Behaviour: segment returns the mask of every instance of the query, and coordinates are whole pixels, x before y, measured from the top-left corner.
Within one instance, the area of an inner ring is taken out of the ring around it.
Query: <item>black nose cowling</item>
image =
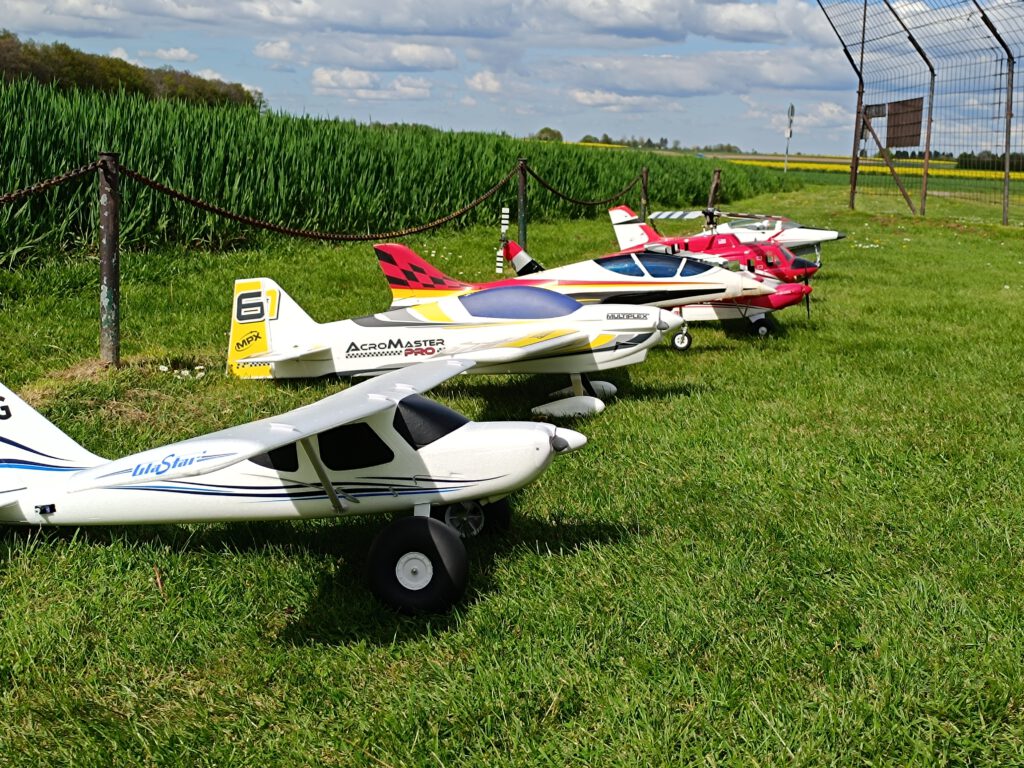
[[[795,257],[790,265],[794,269],[812,269],[817,267],[817,264],[801,257]]]

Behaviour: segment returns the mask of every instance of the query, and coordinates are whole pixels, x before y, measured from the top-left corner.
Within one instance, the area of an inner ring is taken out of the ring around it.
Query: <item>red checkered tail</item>
[[[393,243],[375,245],[375,250],[379,265],[387,280],[392,294],[392,308],[407,306],[434,301],[447,296],[460,294],[474,290],[476,286],[450,277],[446,275],[405,245]]]

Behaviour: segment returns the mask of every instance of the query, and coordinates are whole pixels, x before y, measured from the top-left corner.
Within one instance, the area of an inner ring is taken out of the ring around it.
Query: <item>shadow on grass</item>
[[[469,561],[469,582],[466,595],[451,613],[441,615],[403,616],[376,601],[370,592],[367,576],[367,555],[374,539],[392,519],[379,514],[361,517],[290,522],[245,522],[212,525],[63,528],[0,527],[0,570],[5,567],[12,551],[17,548],[44,546],[48,543],[73,542],[79,546],[108,547],[115,543],[141,549],[168,548],[180,555],[262,555],[279,558],[283,553],[311,563],[316,572],[316,589],[302,613],[296,615],[277,637],[277,642],[294,646],[355,644],[390,645],[459,627],[462,614],[495,590],[494,572],[500,559],[526,552],[548,552],[555,556],[568,556],[592,546],[620,542],[644,533],[642,529],[589,521],[542,520],[514,516],[511,530],[472,538],[466,542]]]
[[[369,598],[366,576],[366,556],[370,541],[380,528],[373,528],[369,537],[357,547],[348,541],[345,555],[338,568],[322,570],[317,588],[304,613],[280,634],[279,640],[292,646],[341,645],[354,642],[388,645],[420,638],[424,635],[458,628],[463,613],[495,591],[495,572],[498,560],[528,551],[545,551],[557,556],[567,556],[592,546],[622,541],[637,534],[619,525],[592,523],[545,522],[515,518],[511,531],[476,537],[466,542],[469,559],[469,582],[466,595],[451,614],[429,616],[402,616]]]

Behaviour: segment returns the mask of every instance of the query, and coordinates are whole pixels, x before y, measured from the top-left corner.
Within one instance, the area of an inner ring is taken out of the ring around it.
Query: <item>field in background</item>
[[[600,200],[622,191],[648,165],[650,172],[652,201],[670,207],[705,204],[714,162],[638,151],[616,152],[553,142],[528,141],[495,134],[445,132],[419,125],[361,125],[354,122],[289,116],[236,107],[205,107],[174,101],[151,101],[137,95],[69,91],[21,80],[0,88],[0,195],[95,161],[99,152],[119,152],[121,164],[194,197],[248,216],[299,228],[353,234],[391,231],[436,220],[472,202],[512,171],[520,157],[557,190],[579,200]],[[72,183],[17,204],[0,206],[0,265],[22,262],[64,246],[89,246],[97,241],[98,215],[94,173],[87,181]],[[122,242],[136,246],[170,243],[232,247],[260,242],[251,229],[179,203],[124,177],[121,228]],[[723,201],[787,188],[785,180],[769,170],[733,168],[725,177],[722,190]],[[604,212],[567,203],[530,180],[528,209],[531,221],[595,216]],[[496,222],[499,207],[516,203],[516,184],[513,178],[491,205],[477,208],[458,221],[457,226]],[[624,201],[639,208],[640,185]]]
[[[818,187],[735,203],[845,230],[848,238],[826,249],[808,322],[801,307],[782,313],[777,336],[753,340],[741,328],[693,327],[694,347],[683,356],[663,346],[642,366],[609,374],[621,392],[600,417],[572,424],[590,437],[586,449],[557,460],[535,484],[512,497],[514,524],[507,536],[471,542],[471,589],[466,601],[449,617],[395,617],[372,601],[362,576],[366,549],[383,520],[55,531],[0,529],[0,763],[7,765],[264,765],[1021,764],[1024,760],[1024,501],[1024,364],[1018,351],[1024,268],[1019,229],[993,226],[959,202],[923,221],[904,216],[897,200],[871,198],[849,213],[842,188]],[[48,258],[36,268],[0,273],[0,367],[4,380],[90,449],[108,455],[125,453],[295,407],[346,386],[329,380],[283,384],[228,380],[223,373],[232,280],[245,275],[272,276],[320,321],[383,309],[388,295],[369,245],[332,247],[280,241],[263,249],[222,254],[181,247],[123,254],[125,368],[97,371],[97,269],[88,258]],[[449,382],[432,395],[476,418],[522,418],[562,382],[550,377],[476,377]],[[478,227],[408,241],[450,273],[481,281],[493,270],[494,229]],[[531,253],[552,265],[611,250],[615,241],[605,221],[564,221],[530,227]]]

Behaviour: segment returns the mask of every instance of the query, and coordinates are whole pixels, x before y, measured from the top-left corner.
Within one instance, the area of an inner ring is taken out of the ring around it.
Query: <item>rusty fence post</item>
[[[120,366],[120,282],[119,259],[119,172],[118,155],[114,153],[101,153],[99,157],[100,249],[100,361],[107,365]]]
[[[644,166],[641,171],[641,206],[640,217],[643,222],[647,222],[649,203],[649,168]]]
[[[523,250],[527,250],[527,158],[520,157],[518,162],[518,244]]]

